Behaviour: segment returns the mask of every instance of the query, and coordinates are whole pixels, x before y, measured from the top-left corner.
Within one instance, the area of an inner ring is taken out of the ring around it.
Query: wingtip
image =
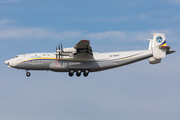
[[[80,40],[83,41],[88,41],[90,40],[84,39]]]

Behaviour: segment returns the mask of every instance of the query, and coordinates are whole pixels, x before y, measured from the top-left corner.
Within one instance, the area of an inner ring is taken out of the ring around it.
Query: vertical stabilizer
[[[157,47],[164,46],[168,45],[166,43],[165,37],[165,34],[159,33],[151,33],[152,36],[153,34],[152,48]]]
[[[149,40],[149,48],[147,49],[151,50],[152,48],[152,43],[153,39],[147,39],[148,42]]]
[[[151,45],[151,49],[153,53],[153,58],[156,59],[160,59],[165,57],[167,49],[168,50],[169,50],[169,46],[167,46],[165,38],[165,35],[161,33],[151,33],[152,36],[153,34],[153,40],[150,42],[152,42]]]

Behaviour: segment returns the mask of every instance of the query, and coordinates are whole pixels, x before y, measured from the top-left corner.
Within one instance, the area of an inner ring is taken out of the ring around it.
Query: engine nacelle
[[[76,53],[77,52],[75,48],[73,47],[69,48],[65,48],[62,50],[56,50],[57,54],[58,52],[69,53]]]
[[[152,64],[156,64],[161,63],[161,59],[155,59],[154,57],[150,57],[152,58],[149,58],[149,63]]]
[[[58,49],[58,51],[57,49],[55,55],[57,55],[61,54],[63,56],[68,56],[72,57],[77,51],[74,47],[70,48],[65,48],[61,50]]]
[[[69,48],[64,48],[63,51],[65,53],[76,53],[77,52],[75,48],[73,47]]]

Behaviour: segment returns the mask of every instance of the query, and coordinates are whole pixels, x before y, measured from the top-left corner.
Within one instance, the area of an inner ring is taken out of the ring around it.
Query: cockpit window
[[[16,57],[12,57],[15,58],[20,57],[18,56],[14,56]]]

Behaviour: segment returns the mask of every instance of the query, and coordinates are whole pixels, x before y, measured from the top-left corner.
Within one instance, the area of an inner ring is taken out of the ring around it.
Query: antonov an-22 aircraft
[[[68,72],[69,76],[73,76],[75,72],[78,77],[83,73],[84,77],[88,76],[89,72],[95,72],[109,69],[129,64],[143,60],[149,58],[149,63],[151,64],[155,64],[160,63],[162,58],[163,58],[168,54],[170,54],[176,51],[170,50],[170,46],[167,46],[165,38],[165,35],[161,33],[151,33],[152,36],[153,34],[153,39],[146,39],[150,41],[149,44],[149,49],[147,50],[130,51],[118,52],[114,52],[102,53],[92,52],[92,49],[88,40],[82,40],[75,45],[74,47],[68,48],[62,48],[62,44],[58,45],[58,49],[56,46],[56,52],[54,53],[37,53],[18,55],[13,58],[9,60],[5,61],[5,64],[13,68],[26,70],[26,75],[29,77],[31,74],[27,71],[32,70],[48,70],[56,72]]]

